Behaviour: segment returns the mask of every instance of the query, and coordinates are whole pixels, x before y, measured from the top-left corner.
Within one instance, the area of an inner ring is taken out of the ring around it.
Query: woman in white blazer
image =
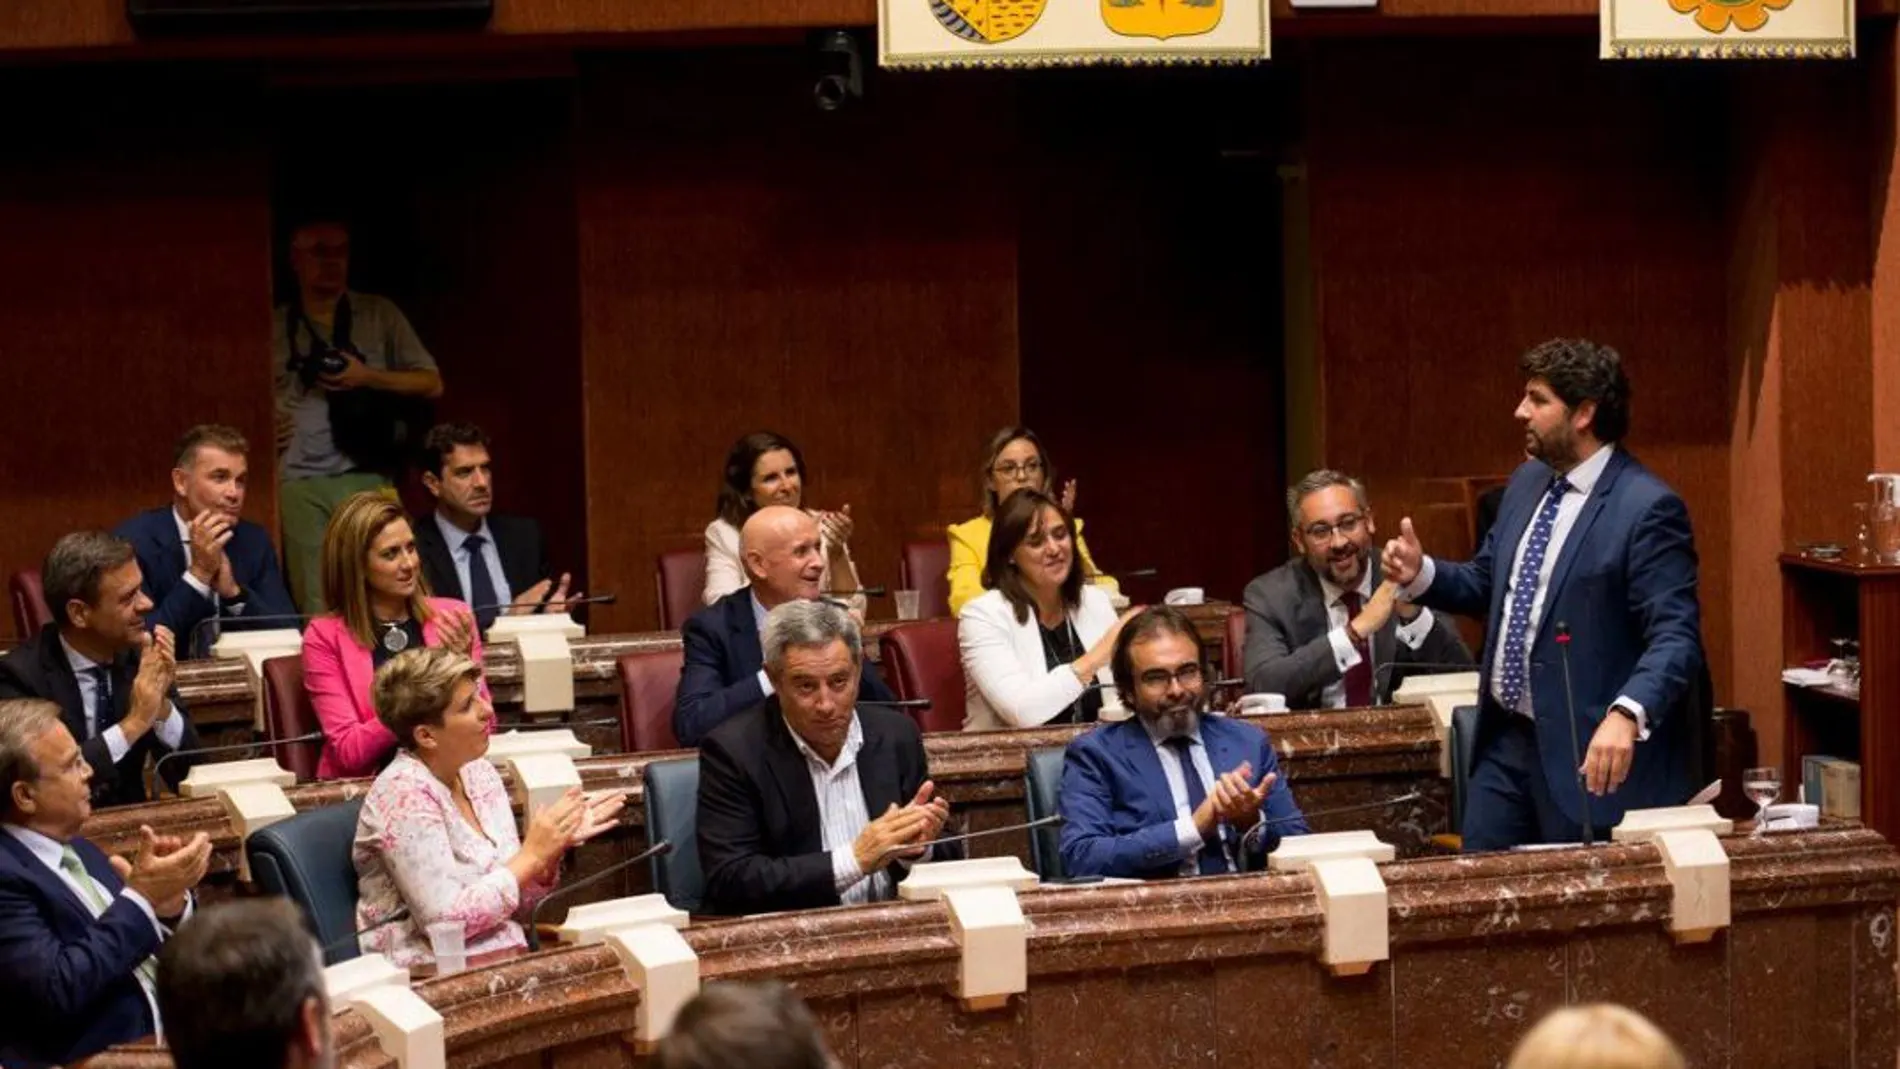
[[[982,578],[987,591],[966,604],[959,618],[958,637],[967,690],[965,732],[1095,721],[1103,703],[1103,691],[1091,683],[1110,684],[1109,660],[1122,623],[1138,610],[1133,607],[1118,619],[1106,590],[1084,582],[1073,521],[1050,496],[1031,488],[1013,492],[997,510]]]

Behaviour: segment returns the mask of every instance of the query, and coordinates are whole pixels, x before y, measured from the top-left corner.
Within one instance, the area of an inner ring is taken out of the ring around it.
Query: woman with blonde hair
[[[460,925],[468,957],[526,946],[525,934],[517,920],[557,884],[564,851],[617,824],[625,793],[611,790],[585,795],[577,787],[534,813],[518,836],[509,796],[497,770],[486,758],[494,714],[481,689],[481,668],[466,655],[443,648],[403,651],[375,674],[374,703],[380,725],[396,740],[396,754],[370,788],[360,814],[352,853],[360,887],[356,918],[363,950],[388,954],[398,966],[433,963],[428,927],[445,921]],[[405,906],[411,915],[406,923],[387,923]]]
[[[999,431],[990,439],[978,477],[983,495],[983,513],[965,522],[948,526],[946,531],[950,556],[948,573],[950,614],[960,616],[965,605],[982,595],[987,588],[983,580],[993,522],[1004,500],[1018,490],[1034,490],[1057,501],[1064,513],[1073,516],[1077,484],[1072,479],[1057,492],[1057,474],[1037,435],[1027,427],[1015,426]],[[1082,520],[1074,519],[1075,544],[1084,577],[1112,597],[1120,593],[1114,578],[1100,573],[1081,537]]]
[[[459,600],[430,597],[409,522],[396,499],[379,492],[362,492],[346,498],[333,513],[324,535],[321,570],[325,601],[332,611],[309,622],[302,646],[304,684],[326,736],[317,771],[320,780],[373,775],[396,749],[397,739],[377,718],[370,694],[375,671],[406,648],[443,647],[482,663],[483,650],[470,608]]]
[[[1507,1069],[1685,1069],[1686,1063],[1679,1050],[1659,1029],[1638,1013],[1620,1005],[1601,1003],[1562,1008],[1549,1014],[1530,1031],[1517,1046]]]

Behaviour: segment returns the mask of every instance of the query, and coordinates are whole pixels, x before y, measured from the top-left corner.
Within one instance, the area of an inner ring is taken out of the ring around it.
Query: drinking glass
[[[440,921],[427,925],[427,932],[435,959],[438,976],[446,976],[461,972],[466,968],[466,951],[464,930],[461,921]]]
[[[917,590],[898,590],[894,592],[898,617],[899,621],[909,621],[918,620],[920,613],[920,602],[921,592]]]
[[[1766,808],[1778,799],[1781,788],[1781,774],[1779,768],[1770,766],[1747,768],[1743,774],[1743,787],[1745,796],[1757,805],[1758,811],[1753,835],[1762,836],[1766,830]]]

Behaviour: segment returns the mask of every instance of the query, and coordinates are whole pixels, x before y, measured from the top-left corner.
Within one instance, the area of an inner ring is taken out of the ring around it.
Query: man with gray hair
[[[1243,595],[1247,624],[1243,667],[1249,691],[1284,694],[1291,709],[1354,708],[1376,704],[1403,680],[1404,664],[1471,665],[1473,657],[1449,621],[1397,598],[1396,585],[1383,581],[1370,548],[1377,527],[1361,481],[1337,471],[1322,469],[1307,474],[1289,489],[1287,497],[1293,555],[1286,563],[1250,582]]]
[[[913,861],[954,855],[953,848],[927,845],[941,833],[949,804],[935,795],[919,730],[907,716],[895,710],[857,707],[862,655],[859,627],[844,608],[826,601],[792,600],[771,609],[764,626],[763,653],[772,697],[721,724],[701,744],[697,829],[707,912],[738,915],[889,900]]]
[[[54,618],[41,632],[0,660],[0,698],[41,698],[55,703],[94,772],[91,803],[98,807],[146,801],[145,770],[148,763],[174,751],[197,749],[200,741],[174,689],[175,655],[173,632],[162,624],[147,632],[144,616],[153,609],[132,544],[101,531],[81,531],[62,536],[48,555],[42,569],[43,593]],[[191,756],[165,762],[161,773],[174,791],[190,767]]]

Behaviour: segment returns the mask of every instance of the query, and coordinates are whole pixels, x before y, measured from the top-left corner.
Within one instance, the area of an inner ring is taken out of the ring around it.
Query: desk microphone
[[[323,741],[325,737],[321,730],[304,735],[280,740],[261,740],[250,742],[170,751],[154,763],[153,774],[158,777],[165,763],[179,757],[215,754],[257,749],[277,749],[306,743]]]
[[[1137,569],[1123,570],[1117,573],[1119,578],[1151,578],[1160,575],[1159,569],[1155,567],[1146,567]]]
[[[326,959],[332,951],[348,946],[358,946],[362,936],[383,927],[411,919],[411,910],[406,906],[401,906],[388,916],[378,921],[324,945],[321,950]]]
[[[673,848],[672,842],[664,839],[632,857],[608,866],[600,871],[574,882],[559,887],[540,900],[531,910],[526,935],[530,951],[537,951],[541,949],[538,927],[538,920],[543,909],[551,902],[569,895],[638,864],[671,852]]]
[[[1559,650],[1563,673],[1567,717],[1573,754],[1573,766],[1580,797],[1584,846],[1593,845],[1593,829],[1590,811],[1591,803],[1584,774],[1571,678],[1571,671],[1568,653],[1571,637],[1566,622],[1558,621],[1555,625],[1555,641]]]
[[[555,720],[535,721],[521,720],[505,722],[498,717],[494,726],[497,731],[534,731],[613,726],[618,726],[622,721],[617,717],[608,717],[567,721]]]
[[[921,843],[909,844],[895,847],[886,852],[886,856],[961,842],[997,835],[1030,830],[1060,824],[1065,820],[1059,812],[1035,820],[1013,825],[986,829],[941,837]]]
[[[1480,670],[1476,664],[1460,664],[1452,662],[1427,662],[1394,660],[1377,666],[1374,673],[1373,694],[1375,704],[1389,704],[1390,697],[1385,691],[1385,686],[1394,672],[1401,670],[1426,669],[1425,675],[1476,672]]]
[[[903,700],[860,700],[855,704],[860,707],[907,710],[907,709],[928,710],[934,706],[930,698],[918,698]]]
[[[614,604],[617,600],[617,593],[602,594],[567,598],[540,602],[533,608],[532,613],[509,612],[519,607],[513,602],[502,602],[469,607],[471,612],[477,614],[492,612],[498,616],[505,615],[529,615],[555,609],[565,609],[577,605],[600,604]]]
[[[1244,835],[1242,841],[1243,850],[1249,851],[1258,848],[1267,826],[1273,824],[1287,823],[1299,820],[1308,820],[1353,812],[1383,809],[1424,799],[1423,793],[1417,790],[1375,802],[1335,807],[1292,816],[1265,818],[1259,822]]]

